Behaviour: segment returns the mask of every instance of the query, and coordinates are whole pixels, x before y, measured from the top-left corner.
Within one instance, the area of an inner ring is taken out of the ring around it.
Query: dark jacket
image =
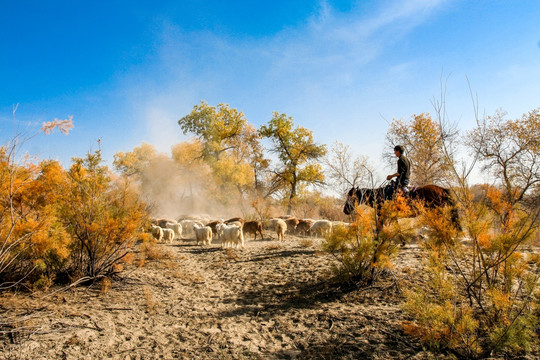
[[[399,175],[397,179],[397,185],[400,186],[404,186],[409,184],[410,172],[410,161],[403,155],[401,155],[398,159],[398,173]]]

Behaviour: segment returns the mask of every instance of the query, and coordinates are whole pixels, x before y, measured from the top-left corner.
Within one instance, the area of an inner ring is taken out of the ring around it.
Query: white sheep
[[[278,241],[284,241],[284,235],[287,229],[287,225],[285,221],[281,219],[272,219],[275,220],[274,224],[274,228],[276,232]]]
[[[277,224],[278,220],[284,220],[277,218],[272,218],[270,219],[265,219],[263,222],[263,229],[266,230],[275,230],[276,222]]]
[[[329,235],[332,231],[332,222],[328,220],[318,220],[313,223],[313,224],[309,230],[309,231],[312,236],[317,235],[322,236]]]
[[[192,220],[182,220],[181,219],[180,224],[185,235],[193,235],[194,233],[194,225],[204,226],[200,221]]]
[[[175,235],[174,231],[172,229],[166,228],[167,229],[162,229],[163,233],[163,241],[168,243],[172,243]]]
[[[171,221],[165,224],[166,228],[170,229],[174,231],[174,238],[178,238],[181,239],[182,237],[182,225],[174,221],[175,222]]]
[[[208,226],[201,226],[197,224],[194,225],[194,230],[196,238],[197,244],[202,243],[202,245],[210,245],[210,244],[212,240],[212,229]]]
[[[220,232],[220,239],[223,247],[227,247],[227,245],[233,246],[234,244],[236,248],[240,247],[245,248],[244,242],[244,238],[242,228],[236,225],[219,224],[218,227],[218,235]]]
[[[162,240],[164,234],[163,233],[163,229],[160,227],[156,225],[152,224],[152,230],[151,232],[154,238],[159,242]]]

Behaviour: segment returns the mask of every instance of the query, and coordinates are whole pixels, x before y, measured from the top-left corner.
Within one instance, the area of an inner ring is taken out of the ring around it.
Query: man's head
[[[401,145],[396,145],[394,148],[394,152],[397,157],[400,157],[404,152],[404,147]]]

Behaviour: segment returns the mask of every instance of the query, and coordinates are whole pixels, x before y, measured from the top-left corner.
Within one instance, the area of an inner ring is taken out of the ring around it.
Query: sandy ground
[[[171,245],[161,244],[173,253],[170,259],[148,262],[141,268],[129,267],[109,290],[95,286],[88,288],[79,287],[43,299],[43,294],[4,295],[0,308],[4,316],[28,317],[26,323],[34,334],[0,339],[0,359],[343,359],[432,359],[437,357],[423,351],[420,345],[402,333],[401,324],[405,318],[400,308],[401,297],[397,287],[384,286],[362,290],[337,288],[329,283],[331,256],[317,251],[320,239],[307,240],[288,235],[282,244],[270,239],[270,233],[265,233],[265,240],[248,241],[244,250],[224,252],[215,241],[210,247],[203,248],[190,241],[176,242]],[[419,267],[421,251],[416,245],[408,245],[401,252],[397,260],[396,278],[401,279],[411,278]]]

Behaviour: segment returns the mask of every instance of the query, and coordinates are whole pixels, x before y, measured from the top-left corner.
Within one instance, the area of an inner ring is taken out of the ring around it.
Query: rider
[[[386,180],[391,180],[392,178],[397,177],[397,181],[393,184],[387,186],[385,193],[387,199],[391,199],[396,189],[401,189],[399,190],[406,191],[406,187],[409,183],[410,173],[410,162],[404,154],[404,147],[401,145],[396,145],[394,148],[394,153],[397,158],[398,156],[397,166],[398,164],[398,172],[387,176]]]

